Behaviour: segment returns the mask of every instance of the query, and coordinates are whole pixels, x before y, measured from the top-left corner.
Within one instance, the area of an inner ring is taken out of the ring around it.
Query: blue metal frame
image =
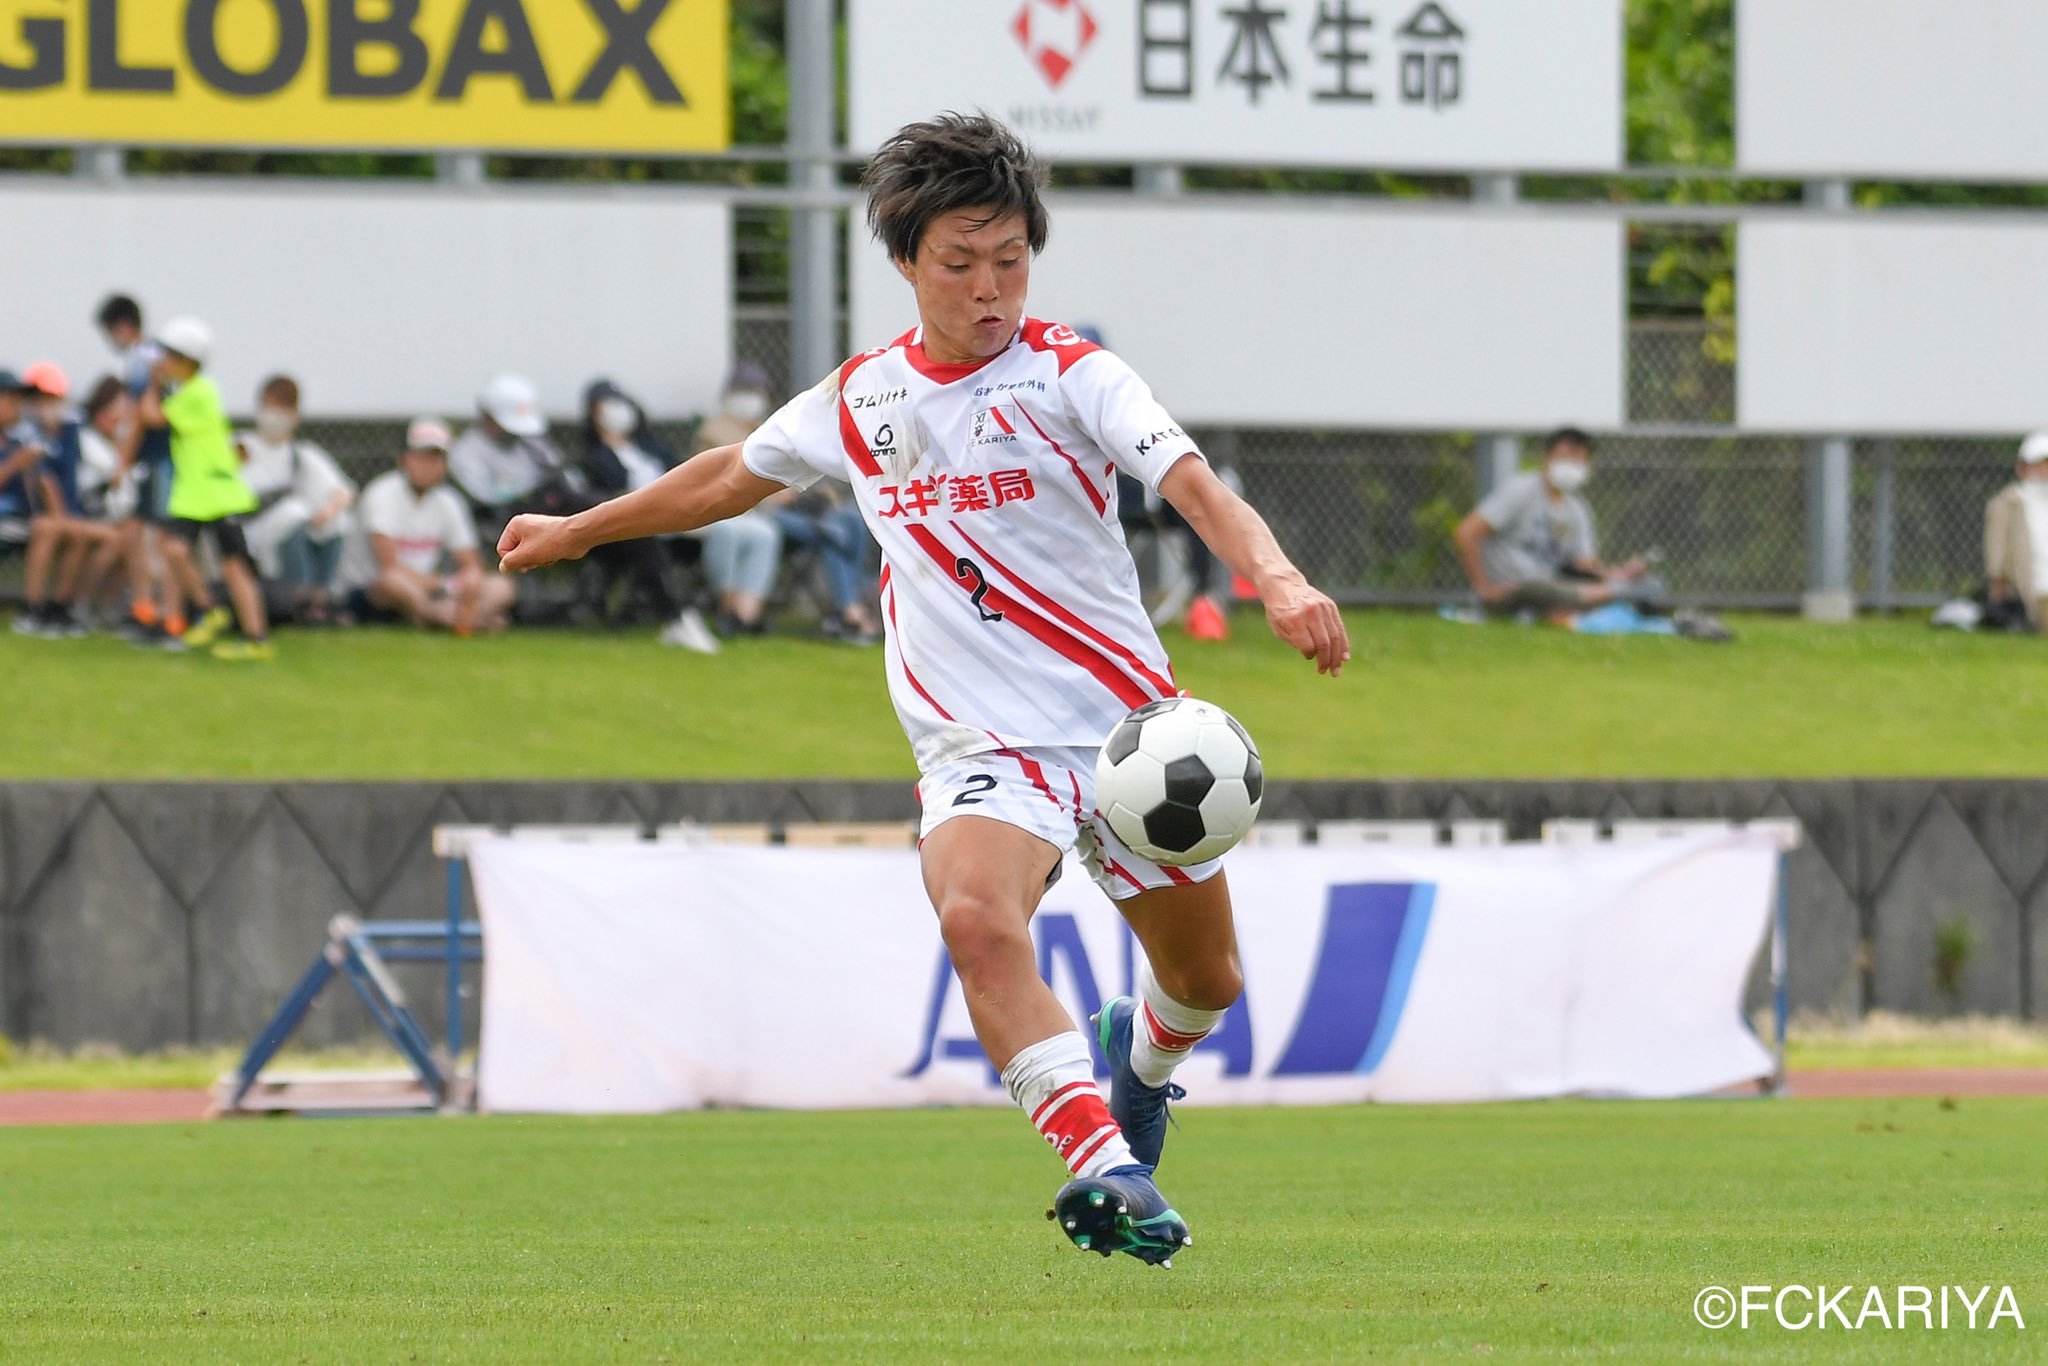
[[[1773,979],[1774,1041],[1776,1068],[1771,1084],[1772,1094],[1784,1094],[1787,1088],[1786,1048],[1788,1015],[1788,995],[1787,972],[1789,920],[1788,889],[1789,854],[1781,851],[1778,863],[1771,966]]]
[[[398,1049],[439,1106],[448,1103],[459,1056],[461,1035],[459,983],[462,963],[482,961],[481,924],[460,919],[460,870],[451,880],[451,913],[447,921],[339,922],[311,965],[260,1032],[238,1068],[226,1109],[238,1108],[264,1068],[299,1025],[317,997],[337,972],[346,977],[388,1040]],[[451,1047],[444,1071],[422,1029],[385,971],[385,961],[447,961]]]

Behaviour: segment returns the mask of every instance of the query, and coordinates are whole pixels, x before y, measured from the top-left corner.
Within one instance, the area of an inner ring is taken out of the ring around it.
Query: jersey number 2
[[[983,796],[997,786],[997,780],[994,775],[984,773],[972,775],[968,778],[966,788],[955,797],[952,806],[962,806],[980,804]]]
[[[955,575],[958,581],[965,585],[972,584],[973,590],[969,598],[984,623],[996,623],[1004,620],[1003,612],[986,608],[983,602],[989,590],[983,571],[972,560],[963,557],[956,559]]]

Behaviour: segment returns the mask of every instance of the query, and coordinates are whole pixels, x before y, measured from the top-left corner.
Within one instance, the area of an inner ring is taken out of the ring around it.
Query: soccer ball
[[[1243,839],[1257,817],[1263,794],[1263,769],[1258,750],[1244,728],[1219,706],[1189,697],[1151,702],[1129,713],[1111,732],[1099,752],[1096,769],[1096,804],[1114,834],[1136,853],[1160,865],[1183,866],[1216,858]]]

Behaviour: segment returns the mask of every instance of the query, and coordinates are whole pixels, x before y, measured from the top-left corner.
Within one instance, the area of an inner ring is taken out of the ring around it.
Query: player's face
[[[1028,285],[1031,259],[1025,221],[1020,214],[984,223],[972,210],[935,219],[926,231],[914,262],[897,261],[897,268],[914,287],[925,334],[924,349],[929,357],[942,363],[963,364],[992,357],[1009,345],[1021,322]]]

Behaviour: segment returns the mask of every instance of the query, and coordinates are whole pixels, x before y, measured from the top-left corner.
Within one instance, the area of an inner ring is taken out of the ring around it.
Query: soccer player
[[[642,489],[569,518],[518,516],[498,547],[506,569],[529,570],[622,539],[690,530],[826,476],[847,480],[884,554],[885,663],[891,694],[921,771],[923,877],[979,1039],[1010,1093],[1071,1169],[1053,1212],[1077,1247],[1162,1264],[1192,1238],[1156,1185],[1174,1069],[1221,1019],[1242,988],[1229,893],[1219,863],[1159,867],[1127,849],[1096,815],[1092,781],[1097,748],[1128,710],[1177,693],[1167,658],[1147,618],[1116,513],[1113,475],[1121,468],[1161,494],[1229,567],[1256,585],[1274,632],[1331,676],[1350,658],[1337,608],[1290,563],[1257,513],[1219,481],[1192,442],[1124,362],[1065,327],[1024,315],[1032,259],[1048,239],[1042,168],[1007,128],[984,116],[947,115],[900,129],[864,173],[869,223],[916,295],[921,324],[886,346],[859,355],[787,404],[742,443],[706,451]],[[1077,847],[1090,874],[1115,902],[1146,952],[1137,998],[1115,998],[1094,1021],[1112,1076],[1107,1104],[1095,1084],[1089,1043],[1037,973],[1028,922],[1067,849]]]

